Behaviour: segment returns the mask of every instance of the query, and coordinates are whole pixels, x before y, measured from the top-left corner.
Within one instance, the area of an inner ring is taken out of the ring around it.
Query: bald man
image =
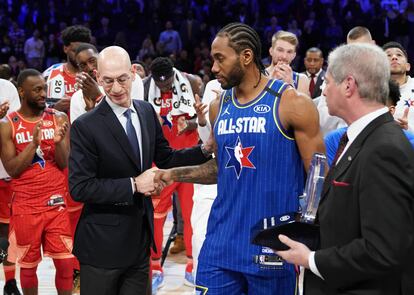
[[[81,263],[81,295],[134,295],[145,294],[148,287],[149,260],[150,246],[153,242],[153,208],[150,196],[156,189],[153,182],[153,171],[151,167],[153,162],[159,167],[168,167],[199,164],[208,160],[207,153],[200,145],[183,151],[173,151],[165,139],[157,116],[151,105],[144,101],[131,101],[131,85],[135,77],[134,69],[131,65],[128,53],[120,47],[114,46],[103,49],[98,58],[97,81],[104,88],[105,96],[100,104],[91,111],[77,119],[71,127],[71,146],[69,179],[70,191],[75,200],[84,204],[83,210],[76,231],[73,252]]]

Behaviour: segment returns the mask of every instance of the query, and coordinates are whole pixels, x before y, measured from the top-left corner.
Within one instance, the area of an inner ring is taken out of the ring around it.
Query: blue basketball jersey
[[[259,255],[274,255],[270,249],[251,244],[251,229],[264,218],[278,215],[298,210],[298,196],[303,193],[305,173],[304,168],[296,143],[291,132],[284,129],[280,122],[278,109],[281,95],[288,85],[279,80],[270,80],[266,87],[259,96],[247,104],[241,105],[235,96],[234,88],[224,92],[221,97],[221,106],[214,127],[215,137],[218,149],[217,153],[218,163],[218,194],[213,204],[208,223],[206,238],[201,251],[199,259],[221,267],[246,273],[256,274],[270,271],[273,276],[275,270],[264,270],[253,260]],[[278,269],[293,271],[291,267],[284,263]]]
[[[293,85],[295,89],[298,89],[299,79],[299,75],[300,77],[299,73],[293,71]]]

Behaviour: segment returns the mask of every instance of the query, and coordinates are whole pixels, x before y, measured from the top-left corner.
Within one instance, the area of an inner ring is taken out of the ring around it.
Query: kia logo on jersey
[[[48,120],[44,120],[43,123],[43,127],[49,127],[53,125],[53,122]]]
[[[255,106],[253,110],[255,110],[253,111],[259,114],[263,114],[269,112],[271,108],[270,107],[270,106],[264,104],[260,104],[260,105]]]

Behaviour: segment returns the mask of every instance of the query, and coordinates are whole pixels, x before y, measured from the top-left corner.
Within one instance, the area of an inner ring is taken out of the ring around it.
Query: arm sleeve
[[[70,134],[71,147],[71,151],[69,159],[69,186],[71,195],[75,201],[94,204],[133,204],[133,191],[130,177],[122,178],[98,178],[97,173],[99,166],[99,162],[103,160],[98,157],[98,150],[96,144],[94,143],[93,136],[83,121],[77,120],[72,126]]]
[[[389,275],[401,271],[414,239],[413,234],[413,182],[414,168],[412,164],[412,154],[410,148],[402,142],[398,142],[399,138],[390,137],[389,142],[363,152],[365,157],[361,158],[359,179],[355,183],[354,194],[358,194],[358,200],[360,224],[360,238],[357,238],[346,244],[316,251],[315,258],[316,266],[324,278],[326,283],[334,288],[344,288],[362,281]],[[404,150],[398,145],[403,144]]]

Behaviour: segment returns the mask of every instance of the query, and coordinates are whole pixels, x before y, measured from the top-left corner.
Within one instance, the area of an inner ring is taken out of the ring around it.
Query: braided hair
[[[240,54],[243,50],[247,49],[251,49],[254,55],[254,62],[259,70],[260,73],[266,75],[265,67],[261,60],[261,44],[260,37],[254,29],[247,25],[242,23],[235,22],[227,25],[220,30],[217,34],[217,36],[222,37],[228,37],[229,41],[229,46],[236,51],[237,54]],[[255,87],[260,83],[261,75],[257,84]]]

